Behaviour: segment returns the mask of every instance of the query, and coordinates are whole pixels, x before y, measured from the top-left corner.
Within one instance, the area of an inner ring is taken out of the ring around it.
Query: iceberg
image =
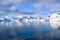
[[[59,28],[60,26],[60,13],[53,13],[50,17],[50,18],[49,22],[51,27],[55,29]]]
[[[60,13],[53,13],[50,17],[49,23],[50,22],[60,22]]]

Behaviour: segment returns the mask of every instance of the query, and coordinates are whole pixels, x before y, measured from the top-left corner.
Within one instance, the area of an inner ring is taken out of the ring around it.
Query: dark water
[[[58,27],[57,23],[54,24],[53,22],[53,24],[48,22],[49,23],[30,23],[16,22],[0,22],[0,40],[60,40],[60,28],[56,28],[54,27]],[[59,23],[58,22],[58,24],[59,24]]]

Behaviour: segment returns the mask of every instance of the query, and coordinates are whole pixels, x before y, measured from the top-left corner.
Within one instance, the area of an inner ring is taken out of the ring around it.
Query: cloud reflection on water
[[[50,26],[54,29],[56,29],[60,27],[60,22],[50,22]]]
[[[33,39],[36,39],[36,40],[38,39],[39,40],[41,39],[44,40],[44,39],[51,39],[52,37],[55,38],[56,37],[56,38],[59,38],[60,36],[57,36],[59,32],[60,33],[59,30],[55,30],[54,31],[50,29],[50,27],[53,29],[57,29],[60,26],[59,24],[60,24],[58,21],[57,23],[52,23],[52,22],[49,23],[49,22],[46,22],[45,21],[43,22],[41,21],[41,22],[37,22],[35,21],[35,22],[27,22],[26,24],[25,22],[15,21],[14,22],[0,22],[0,26],[3,26],[0,31],[0,35],[1,35],[1,33],[3,33],[2,35],[3,35],[4,38],[4,35],[6,35],[7,39],[9,37],[12,36],[13,38],[10,39],[13,39],[14,38],[15,39],[14,37],[18,37],[16,39],[20,38],[20,39],[27,39],[28,40],[28,39],[32,39],[33,40]],[[9,27],[7,29],[4,28],[3,27]],[[50,27],[49,27],[49,24],[50,24]],[[12,27],[11,29],[10,27]],[[6,34],[8,34],[7,36]],[[55,37],[54,35],[56,35]],[[17,27],[15,28],[15,27]],[[52,31],[50,32],[50,31]],[[11,35],[9,36],[9,35]],[[43,38],[45,38],[43,39]],[[5,32],[5,33],[4,32]],[[29,37],[28,37],[29,36]]]
[[[0,26],[9,26],[7,27],[11,26],[9,27],[16,26],[18,27],[19,25],[19,27],[25,25],[23,24],[28,25],[49,25],[50,23],[50,27],[54,29],[58,29],[56,28],[60,27],[60,22],[45,22],[44,20],[40,22],[39,21],[29,22],[30,21],[26,22],[22,22],[18,21],[10,22],[0,22]]]

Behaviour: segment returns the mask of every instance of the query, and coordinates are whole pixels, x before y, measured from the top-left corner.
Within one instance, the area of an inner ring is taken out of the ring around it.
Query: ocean
[[[0,40],[60,40],[60,29],[58,24],[60,23],[53,23],[47,22],[43,23],[45,22],[39,22],[41,23],[37,22],[33,23],[34,22],[23,23],[25,22],[0,22]]]

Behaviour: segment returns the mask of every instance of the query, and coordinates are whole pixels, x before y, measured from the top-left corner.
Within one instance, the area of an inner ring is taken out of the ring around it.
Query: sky
[[[60,0],[0,0],[0,15],[4,14],[2,15],[13,14],[18,14],[27,15],[31,15],[34,14],[32,15],[36,14],[41,15],[41,14],[45,15],[50,14],[54,12],[60,12]]]

